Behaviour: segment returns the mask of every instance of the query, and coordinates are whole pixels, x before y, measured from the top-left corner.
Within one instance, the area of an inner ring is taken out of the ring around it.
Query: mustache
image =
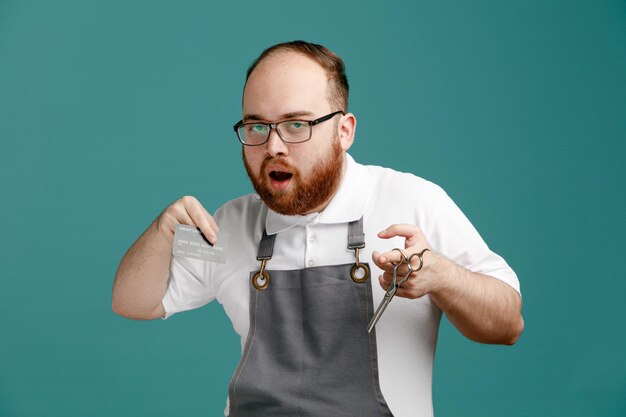
[[[271,164],[285,169],[290,172],[295,172],[296,170],[294,166],[288,162],[285,158],[281,157],[267,157],[263,162],[260,169],[261,174],[265,172],[267,166]]]

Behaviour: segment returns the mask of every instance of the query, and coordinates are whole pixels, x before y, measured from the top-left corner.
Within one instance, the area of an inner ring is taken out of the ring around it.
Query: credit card
[[[219,231],[217,242],[213,245],[207,240],[198,227],[194,226],[177,224],[175,227],[175,232],[172,252],[174,256],[181,256],[194,259],[198,259],[209,262],[222,263],[226,263],[227,251],[229,237],[227,233],[223,231]]]

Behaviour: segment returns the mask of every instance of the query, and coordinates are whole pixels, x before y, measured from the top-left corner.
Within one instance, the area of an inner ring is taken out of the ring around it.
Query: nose
[[[275,128],[270,130],[268,141],[266,144],[267,151],[270,156],[283,155],[289,155],[289,150],[288,145],[282,140],[278,134],[277,130]]]

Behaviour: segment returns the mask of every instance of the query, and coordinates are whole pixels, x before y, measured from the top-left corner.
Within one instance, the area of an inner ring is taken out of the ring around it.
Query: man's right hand
[[[213,218],[195,197],[186,196],[176,201],[164,210],[130,248],[123,258],[117,270],[112,297],[112,307],[114,312],[125,317],[133,319],[153,319],[161,317],[165,314],[162,300],[167,290],[170,263],[172,255],[172,247],[176,224],[183,224],[199,227],[202,232],[211,243],[216,243],[218,228]]]
[[[157,219],[157,231],[172,244],[176,224],[182,224],[199,227],[204,235],[212,244],[216,243],[217,237],[217,233],[219,229],[214,219],[196,198],[192,196],[184,196],[165,209]]]

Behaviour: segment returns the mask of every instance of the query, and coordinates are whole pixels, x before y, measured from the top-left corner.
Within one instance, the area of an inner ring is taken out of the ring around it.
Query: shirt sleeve
[[[176,313],[201,307],[215,299],[215,295],[210,285],[209,278],[211,272],[208,263],[201,260],[172,256],[170,264],[170,272],[168,282],[168,288],[162,302],[165,311],[165,315],[162,319],[167,319]]]
[[[434,249],[438,251],[452,261],[466,268],[471,271],[488,275],[503,281],[515,289],[521,295],[519,281],[516,274],[503,258],[491,250],[468,219],[445,191],[432,183],[433,187],[430,197],[435,207],[434,222],[429,225],[433,228],[426,233],[429,240]]]

